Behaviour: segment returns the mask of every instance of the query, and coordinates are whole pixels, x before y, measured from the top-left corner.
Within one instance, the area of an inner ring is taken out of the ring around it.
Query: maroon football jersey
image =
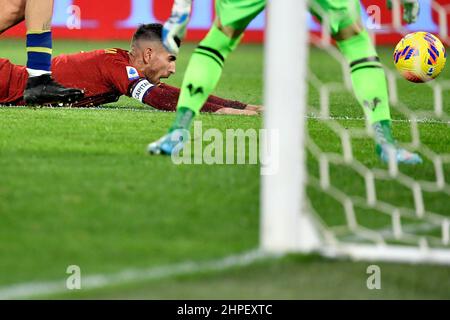
[[[79,88],[85,91],[85,98],[76,105],[81,106],[98,105],[115,101],[122,95],[132,96],[132,86],[136,84],[139,80],[144,80],[149,90],[152,86],[139,71],[130,64],[129,59],[128,51],[116,48],[83,52],[77,54],[63,55],[56,57],[52,60],[52,70],[55,80],[67,87]]]
[[[114,48],[112,49],[105,49],[58,56],[52,59],[52,75],[55,80],[65,86],[84,90],[85,98],[78,102],[77,106],[99,105],[105,103],[116,101],[122,95],[132,96],[132,86],[137,84],[138,81],[145,81],[144,89],[150,89],[154,86],[149,83],[141,73],[129,63],[129,56],[127,51],[120,49]],[[0,62],[0,76],[6,83],[0,83],[0,103],[8,103],[15,102],[22,97],[26,84],[28,78],[28,74],[25,67],[14,65],[7,60],[2,59]],[[142,98],[140,95],[135,98]]]
[[[130,64],[128,51],[116,48],[112,48],[58,56],[52,59],[52,73],[55,80],[65,86],[84,90],[86,96],[72,106],[79,107],[89,107],[117,101],[121,95],[127,95],[160,110],[175,111],[179,95],[179,89],[163,84],[153,84],[148,81],[143,74]],[[27,67],[15,65],[5,59],[0,59],[0,104],[24,105],[23,94],[28,77]],[[201,111],[214,112],[224,107],[241,109],[245,108],[246,104],[210,96]]]

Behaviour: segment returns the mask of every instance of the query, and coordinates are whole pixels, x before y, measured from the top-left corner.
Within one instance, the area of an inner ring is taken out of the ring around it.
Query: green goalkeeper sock
[[[371,124],[385,120],[390,120],[389,100],[388,96],[387,83],[384,71],[378,57],[375,49],[366,30],[346,40],[337,41],[337,45],[340,50],[350,65],[351,71],[351,78],[355,95]]]
[[[170,127],[169,132],[171,132],[177,129],[184,129],[188,130],[189,129],[193,119],[195,115],[193,111],[189,109],[184,107],[181,107],[177,109],[176,118],[172,126]]]
[[[194,52],[187,68],[183,82],[177,107],[177,117],[171,130],[182,127],[186,129],[186,124],[190,125],[190,121],[186,121],[186,110],[190,110],[193,118],[197,114],[206,101],[211,92],[214,90],[221,76],[224,63],[229,53],[233,51],[240,41],[241,37],[232,39],[228,37],[214,25],[210,31]],[[179,120],[184,119],[184,124]]]

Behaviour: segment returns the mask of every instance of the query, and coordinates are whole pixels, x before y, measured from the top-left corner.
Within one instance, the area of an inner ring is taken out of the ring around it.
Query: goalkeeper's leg
[[[362,27],[360,16],[360,2],[356,0],[351,1],[345,0],[311,0],[310,5],[311,12],[324,22],[322,15],[326,14],[329,25],[325,26],[330,29],[339,49],[350,66],[351,77],[354,93],[364,112],[375,132],[376,150],[383,161],[389,161],[389,154],[395,154],[397,162],[414,164],[420,163],[421,159],[418,155],[396,147],[391,128],[391,119],[389,107],[389,101],[386,78],[385,74],[375,49],[366,30]]]
[[[169,134],[165,136],[161,139],[149,145],[149,152],[156,154],[171,154],[177,145],[180,146],[180,141],[171,137],[171,132],[189,130],[190,125],[194,117],[198,113],[210,94],[214,90],[220,79],[224,64],[228,56],[238,45],[247,26],[265,7],[265,0],[230,0],[224,1],[216,0],[216,7],[217,19],[207,35],[199,45],[193,54],[187,68],[181,89],[179,100],[177,106],[177,112],[175,121],[169,130]],[[180,139],[186,135],[177,133],[175,135]]]
[[[403,149],[395,147],[395,142],[391,130],[391,119],[389,107],[389,100],[385,73],[372,43],[366,30],[363,29],[359,23],[355,23],[337,32],[334,37],[337,41],[337,45],[341,52],[349,63],[353,88],[356,98],[363,108],[367,118],[374,128],[377,152],[383,161],[389,161],[390,148],[396,156],[398,162],[411,164],[420,163],[422,159],[417,154],[409,152]]]
[[[177,111],[175,120],[169,130],[169,133],[159,140],[149,145],[148,150],[151,154],[165,154],[169,155],[181,149],[194,116],[197,115],[209,96],[216,86],[221,76],[224,63],[227,57],[234,49],[238,45],[242,32],[237,33],[235,37],[231,37],[223,32],[219,25],[215,23],[205,38],[199,45],[194,52],[188,65],[181,89],[180,95],[177,106]]]
[[[243,33],[247,26],[265,7],[265,0],[217,0],[215,8],[217,16],[216,21],[205,38],[199,45],[192,56],[187,69],[182,86],[180,96],[177,107],[177,117],[171,130],[178,128],[188,128],[190,123],[185,123],[189,118],[186,114],[196,115],[207,99],[209,95],[215,88],[221,76],[224,63],[230,53],[236,48],[240,41]]]
[[[189,129],[190,121],[191,117],[185,115],[188,114],[197,115],[201,108],[203,106],[211,92],[215,89],[220,79],[225,61],[230,53],[234,50],[240,41],[243,30],[237,31],[229,29],[227,33],[224,32],[224,28],[217,20],[208,34],[195,50],[188,65],[183,82],[177,107],[177,116],[171,130],[179,128]]]

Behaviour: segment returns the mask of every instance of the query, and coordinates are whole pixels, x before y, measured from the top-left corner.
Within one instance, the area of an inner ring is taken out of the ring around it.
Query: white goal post
[[[264,128],[269,136],[274,134],[278,139],[266,139],[261,142],[261,205],[260,246],[263,251],[274,253],[298,252],[303,253],[316,252],[328,257],[346,257],[357,260],[450,264],[450,187],[448,181],[443,180],[445,167],[450,164],[450,154],[435,154],[422,144],[418,149],[433,159],[436,171],[436,185],[406,176],[392,163],[384,170],[366,167],[348,154],[339,155],[322,152],[309,138],[307,126],[307,100],[308,82],[319,86],[318,91],[322,92],[319,81],[308,73],[309,33],[307,29],[307,0],[268,0],[268,11],[265,43]],[[307,185],[313,185],[341,204],[345,212],[346,226],[336,228],[328,226],[310,204],[307,193]],[[331,164],[345,164],[365,178],[367,198],[351,197],[329,184]],[[414,198],[415,209],[396,208],[394,204],[384,202],[375,197],[373,189],[376,179],[396,179],[410,188]],[[391,221],[388,230],[371,229],[358,224],[354,209],[357,205],[378,210]],[[423,114],[408,110],[397,98],[396,75],[387,71],[391,96],[394,104],[398,102],[398,109],[405,114],[410,122],[413,139],[420,144],[420,140],[414,134],[417,130],[417,116]],[[449,212],[428,212],[424,207],[422,195],[423,190],[437,191],[447,196]],[[341,139],[343,145],[349,141],[351,151],[351,134],[331,118],[329,126]],[[312,153],[320,165],[319,178],[309,176],[306,168],[308,152]],[[404,219],[411,219],[418,223],[413,226],[430,226],[435,229],[430,237],[404,224]],[[442,84],[431,84],[431,91],[435,93],[435,104],[442,100]],[[320,100],[319,116],[323,110],[329,111],[329,92],[325,99]],[[442,112],[438,117],[450,126],[448,115]],[[340,238],[339,233],[343,229],[353,235]],[[337,54],[334,48],[325,46],[332,56]],[[341,85],[348,90],[348,79]],[[370,130],[365,133],[370,138]]]
[[[308,251],[317,247],[319,238],[311,224],[310,217],[303,214],[305,169],[304,148],[304,133],[306,106],[306,80],[308,47],[307,42],[306,15],[307,10],[306,1],[290,0],[282,1],[268,1],[268,11],[265,47],[265,106],[264,125],[269,135],[277,133],[277,140],[269,139],[263,143],[261,147],[269,147],[261,155],[273,154],[278,160],[262,159],[263,170],[268,173],[262,176],[262,190],[261,194],[262,206],[261,241],[263,248],[272,251],[297,250]],[[283,86],[279,85],[279,80],[283,79]],[[269,145],[270,141],[279,145]]]

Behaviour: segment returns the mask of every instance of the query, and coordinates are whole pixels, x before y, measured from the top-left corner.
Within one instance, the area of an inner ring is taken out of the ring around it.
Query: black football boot
[[[73,103],[84,97],[84,93],[82,90],[73,88],[67,88],[53,80],[50,74],[45,74],[40,76],[28,78],[27,84],[24,93],[24,99],[27,104],[36,105],[66,103]]]

